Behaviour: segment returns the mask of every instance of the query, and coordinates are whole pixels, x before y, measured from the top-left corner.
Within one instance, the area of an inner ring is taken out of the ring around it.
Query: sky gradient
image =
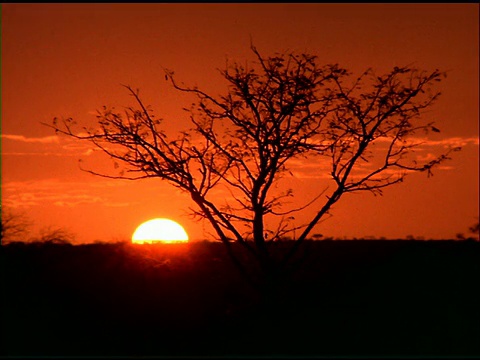
[[[188,114],[181,110],[189,105],[190,99],[174,90],[164,79],[163,67],[174,70],[177,80],[215,94],[225,93],[226,86],[217,69],[223,69],[227,58],[241,62],[251,59],[250,40],[265,55],[288,50],[317,54],[321,64],[337,63],[358,75],[371,66],[379,74],[397,66],[412,65],[427,70],[441,69],[449,75],[440,85],[442,96],[426,115],[442,132],[431,134],[422,154],[426,156],[440,152],[448,145],[460,145],[464,147],[429,178],[423,173],[408,176],[405,182],[387,189],[382,197],[365,194],[346,194],[331,211],[333,216],[316,227],[314,232],[336,237],[367,237],[404,238],[409,235],[438,239],[452,238],[478,221],[479,185],[478,151],[479,117],[479,4],[24,4],[2,4],[2,205],[24,212],[34,223],[33,232],[48,226],[65,228],[75,234],[78,242],[129,240],[138,224],[156,217],[170,218],[183,225],[192,240],[204,239],[210,230],[208,226],[194,221],[188,216],[189,198],[166,183],[155,180],[134,182],[111,180],[95,177],[80,170],[78,159],[91,168],[110,170],[114,168],[108,158],[92,150],[91,146],[60,137],[40,123],[50,123],[54,117],[72,117],[82,124],[94,125],[96,110],[104,105],[120,107],[134,104],[121,83],[138,88],[145,103],[151,104],[156,114],[164,118],[168,132],[173,134],[189,127]],[[293,167],[294,178],[291,182],[300,205],[320,192],[319,179],[304,162]],[[312,207],[306,214],[310,217],[316,207]]]

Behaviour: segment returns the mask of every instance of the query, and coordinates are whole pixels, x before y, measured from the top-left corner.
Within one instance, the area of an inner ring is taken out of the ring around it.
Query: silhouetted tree
[[[476,223],[469,228],[470,232],[474,233],[478,233],[480,230],[480,223],[478,222]]]
[[[472,234],[474,234],[476,239],[479,240],[480,240],[480,233],[479,235],[480,229],[480,223],[477,221],[475,224],[470,227],[469,228],[469,232]]]
[[[30,228],[33,223],[24,212],[17,211],[9,208],[0,207],[2,220],[1,225],[1,239],[2,243],[16,242],[57,243],[72,243],[75,239],[75,235],[66,229],[49,226],[41,229],[38,235],[34,236],[30,235]]]
[[[34,242],[44,242],[62,244],[73,243],[75,239],[75,235],[71,232],[63,228],[49,226],[41,229],[38,237],[33,239]]]
[[[123,166],[117,174],[85,170],[93,174],[115,179],[132,179],[157,178],[164,180],[189,194],[196,208],[192,210],[196,216],[208,220],[218,237],[227,247],[232,258],[240,268],[245,270],[232,250],[231,241],[236,241],[253,254],[270,279],[276,278],[280,269],[285,269],[300,245],[343,194],[364,191],[380,195],[385,187],[401,182],[409,172],[426,172],[429,176],[434,167],[448,158],[451,149],[431,160],[421,161],[412,153],[420,143],[412,135],[439,130],[430,122],[422,121],[421,115],[441,94],[431,89],[446,75],[438,70],[427,72],[410,67],[395,67],[388,74],[377,76],[371,68],[352,81],[350,72],[337,65],[320,65],[316,56],[308,54],[284,53],[265,58],[252,46],[256,61],[244,65],[234,62],[220,72],[229,86],[224,96],[213,96],[196,87],[188,87],[177,82],[173,72],[165,69],[166,77],[179,92],[192,94],[197,100],[188,110],[193,127],[170,139],[162,128],[166,123],[154,115],[151,108],[143,103],[136,89],[125,86],[136,102],[136,107],[127,107],[123,114],[105,106],[98,113],[98,127],[76,129],[73,119],[55,119],[52,126],[57,132],[73,138],[90,142]],[[276,190],[279,180],[289,175],[293,160],[308,158],[309,164],[319,164],[317,174],[322,172],[320,164],[330,163],[330,169],[325,172],[333,183],[305,205],[288,210],[286,199],[293,196],[292,190]],[[299,234],[289,252],[280,260],[272,259],[267,239],[275,239],[295,230]],[[308,206],[316,206],[316,213],[307,224],[296,227],[292,225],[293,214]],[[211,192],[221,186],[229,190],[232,197],[220,199]],[[326,201],[317,205],[322,194]],[[275,229],[267,226],[276,223]]]
[[[28,219],[24,213],[15,211],[11,209],[4,207],[0,205],[1,219],[1,242],[4,243],[14,241],[22,241],[27,233],[31,223]]]

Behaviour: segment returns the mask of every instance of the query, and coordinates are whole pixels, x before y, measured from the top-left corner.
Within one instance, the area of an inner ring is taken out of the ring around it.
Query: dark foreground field
[[[312,241],[302,268],[284,285],[278,303],[268,303],[245,283],[225,255],[223,245],[215,243],[203,243],[174,246],[166,245],[97,244],[77,246],[57,244],[12,244],[1,247],[2,302],[1,307],[2,340],[1,355],[85,355],[184,355],[230,355],[323,356],[344,355],[457,356],[480,355],[480,243],[471,241],[362,241]]]

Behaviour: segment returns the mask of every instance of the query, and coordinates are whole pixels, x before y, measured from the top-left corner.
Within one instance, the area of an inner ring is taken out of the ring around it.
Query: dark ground
[[[268,303],[247,285],[226,256],[222,243],[204,243],[181,245],[161,245],[101,244],[75,246],[64,244],[28,244],[16,243],[1,246],[1,290],[2,356],[107,355],[196,355],[371,356],[480,356],[480,243],[472,241],[358,241],[310,241],[303,267],[285,284],[276,303]]]

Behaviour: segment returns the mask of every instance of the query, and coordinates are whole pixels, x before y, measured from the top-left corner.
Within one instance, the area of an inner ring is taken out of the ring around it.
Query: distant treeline
[[[267,299],[249,286],[229,260],[223,244],[208,242],[177,244],[134,245],[127,243],[78,245],[47,243],[12,243],[1,246],[2,305],[2,355],[44,356],[93,355],[165,355],[244,356],[267,355],[316,356],[350,355],[451,356],[480,355],[480,292],[478,284],[480,277],[480,243],[475,241],[397,241],[365,240],[361,241],[308,241],[298,256],[301,266],[285,281],[277,299]],[[292,246],[290,241],[269,244],[280,253]],[[251,273],[258,270],[252,261]]]

